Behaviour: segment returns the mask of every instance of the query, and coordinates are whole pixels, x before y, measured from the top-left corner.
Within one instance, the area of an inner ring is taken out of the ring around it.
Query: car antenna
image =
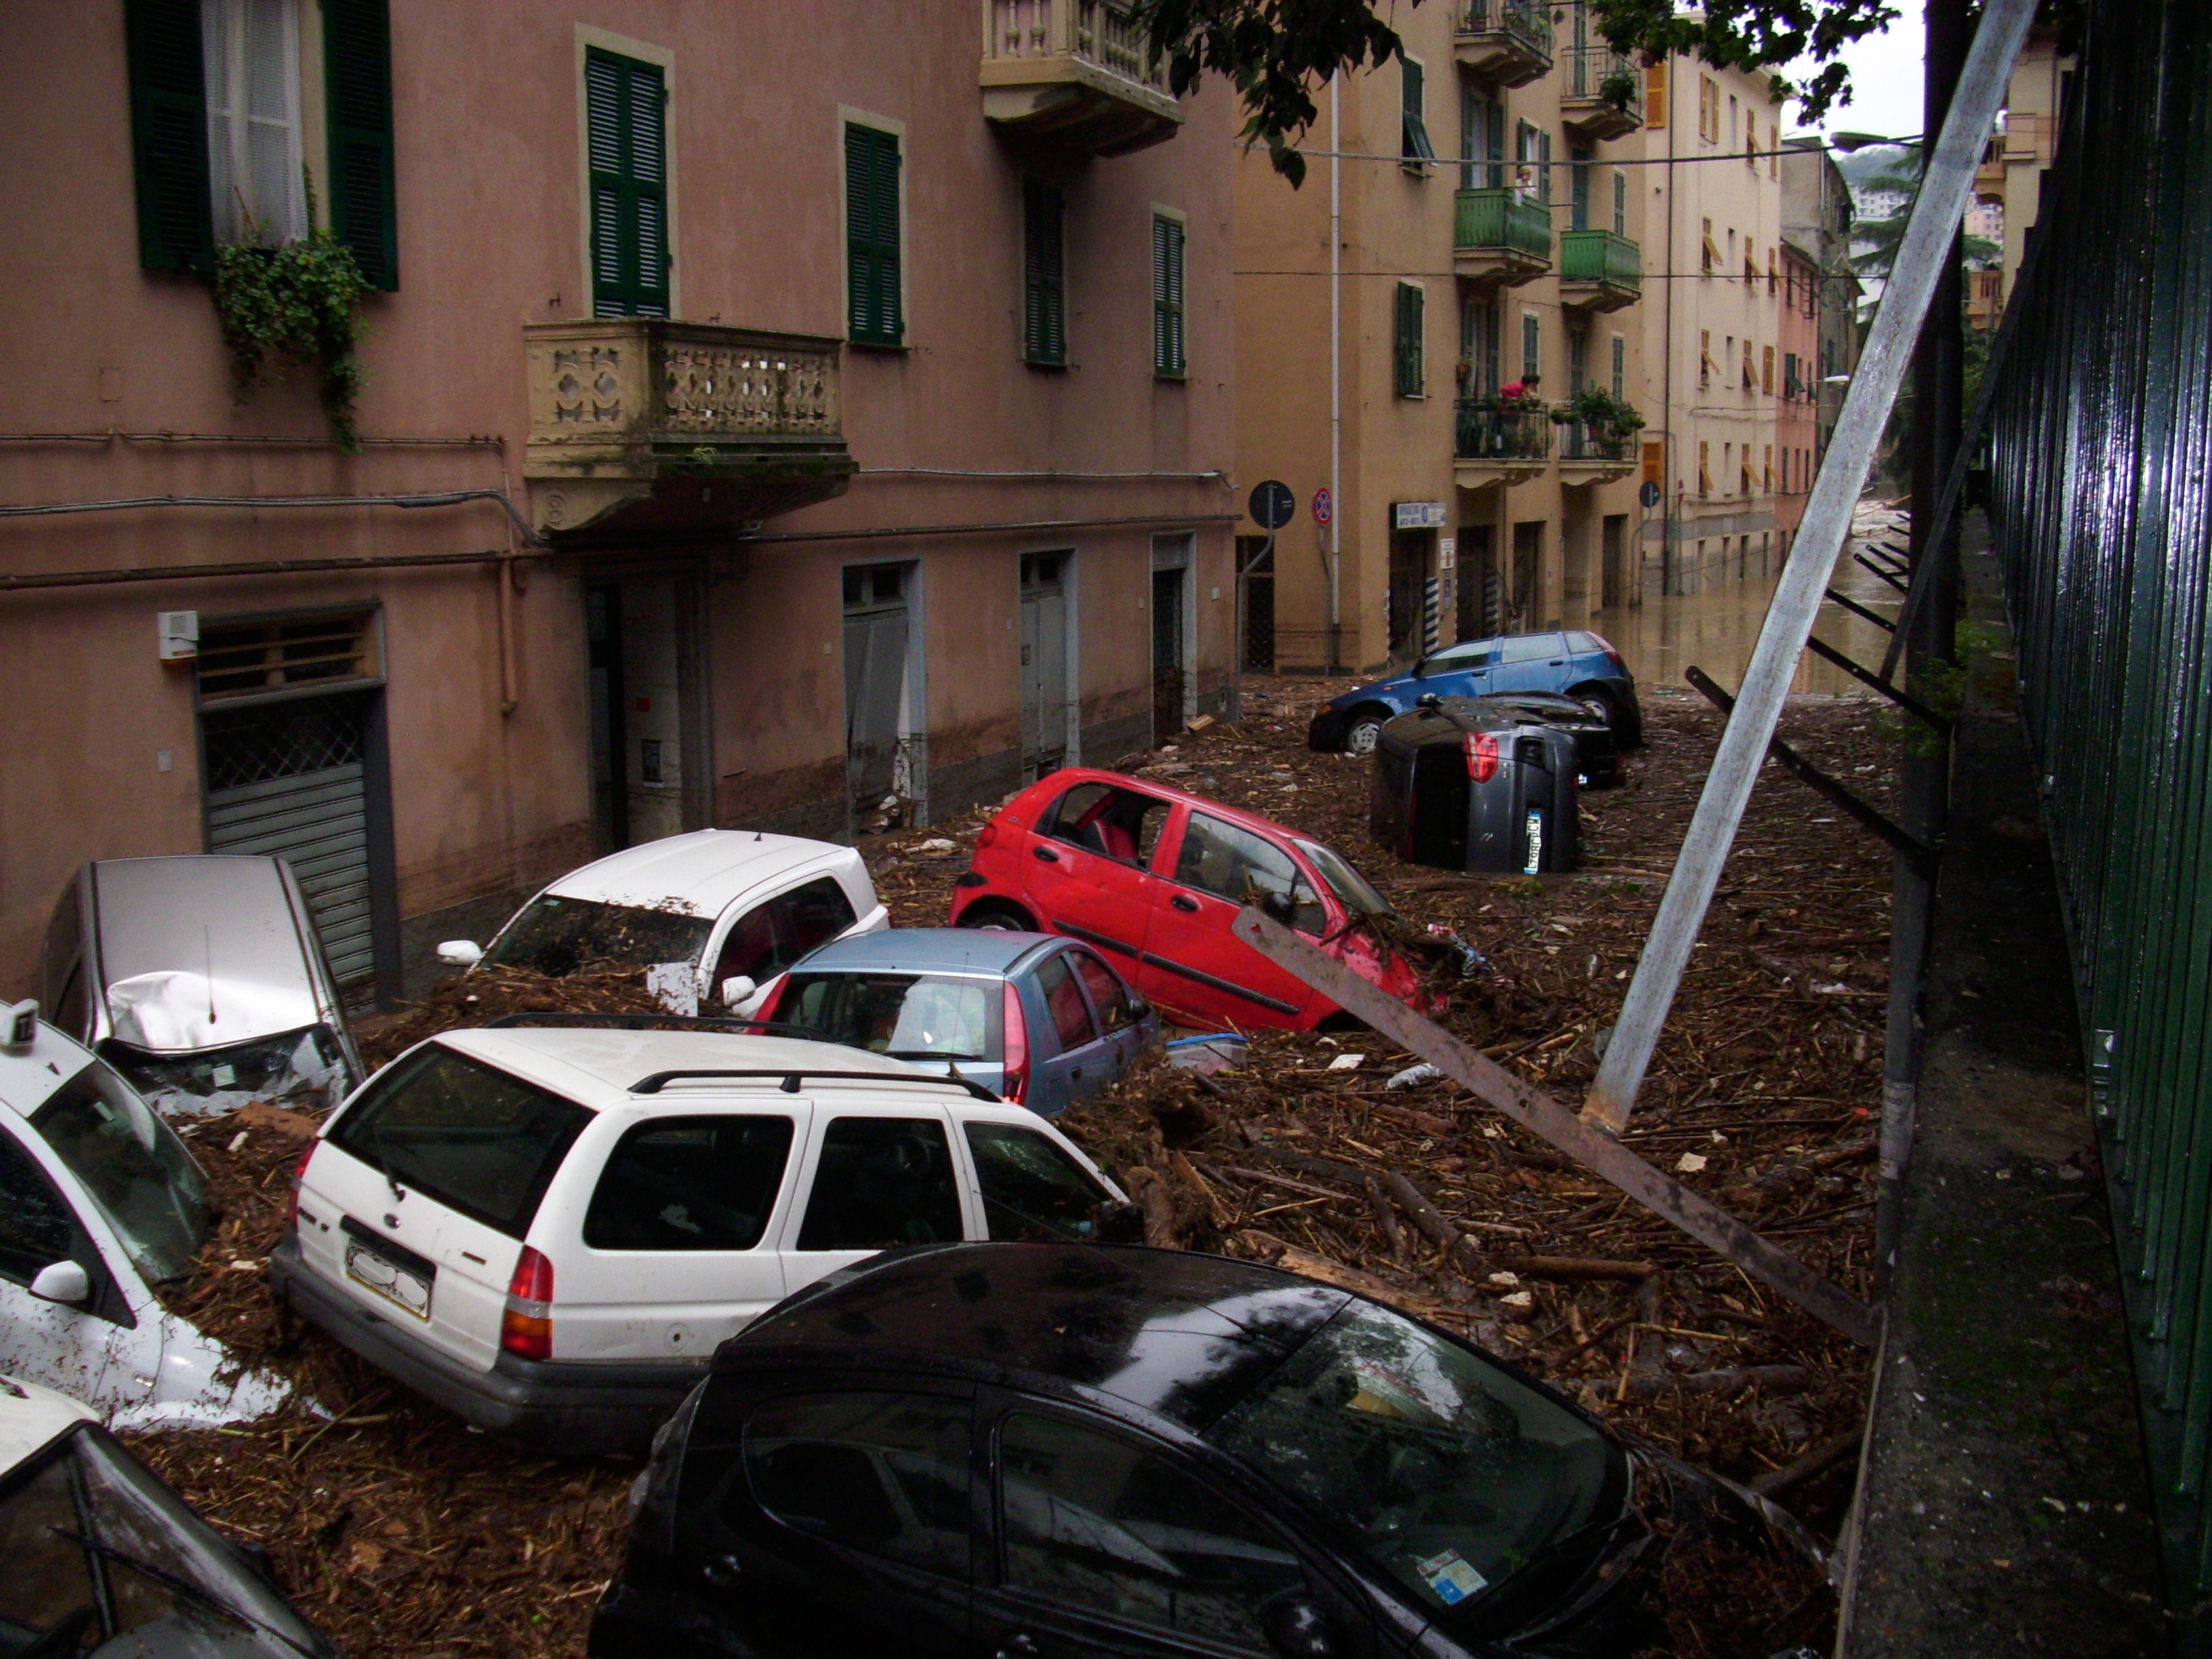
[[[204,957],[207,993],[209,1024],[212,1025],[218,1023],[212,971],[211,931],[208,925],[204,925]]]

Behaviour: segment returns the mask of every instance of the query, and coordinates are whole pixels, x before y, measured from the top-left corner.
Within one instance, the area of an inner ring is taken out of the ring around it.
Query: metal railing
[[[1167,91],[1164,65],[1150,65],[1147,38],[1131,6],[1099,0],[984,0],[987,62],[1073,57],[1163,94]]]
[[[1456,459],[1543,463],[1552,453],[1553,424],[1548,408],[1541,404],[1508,404],[1494,398],[1467,398],[1455,401],[1455,455]]]
[[[2202,369],[2212,349],[2212,178],[2203,163],[2212,112],[2212,12],[2203,7],[2144,8],[2099,0],[2069,100],[2065,134],[2033,232],[2035,270],[2010,301],[2009,343],[1990,392],[1989,516],[2014,627],[2021,710],[2039,768],[2043,805],[2075,971],[2095,1121],[2109,1191],[2170,1596],[2180,1613],[2174,1652],[2201,1655],[2212,1644],[2203,1607],[2212,1587],[2212,386]]]
[[[1455,195],[1455,246],[1465,250],[1494,248],[1514,251],[1548,262],[1553,255],[1552,214],[1547,203],[1511,186],[1486,186],[1459,190]]]
[[[1458,32],[1466,34],[1496,33],[1510,35],[1548,59],[1553,55],[1555,36],[1550,0],[1468,0],[1459,19]]]
[[[1605,99],[1640,118],[1644,103],[1642,71],[1634,59],[1601,40],[1570,48],[1568,97],[1577,99]],[[1624,94],[1618,98],[1611,96],[1615,91]]]
[[[1628,437],[1608,428],[1593,428],[1587,422],[1578,419],[1561,424],[1559,431],[1559,459],[1565,461],[1624,462],[1631,458],[1631,442]]]
[[[1640,246],[1636,241],[1607,230],[1585,229],[1560,232],[1559,276],[1563,282],[1599,283],[1640,292],[1641,276]]]

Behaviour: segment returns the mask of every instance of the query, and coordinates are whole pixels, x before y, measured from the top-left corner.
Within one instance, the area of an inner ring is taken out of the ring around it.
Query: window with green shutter
[[[848,337],[856,343],[896,346],[903,343],[900,204],[900,149],[896,134],[849,122],[844,128],[848,259]]]
[[[1412,398],[1424,395],[1423,345],[1425,317],[1425,292],[1416,284],[1401,283],[1396,287],[1395,334],[1395,389],[1397,396]]]
[[[1154,369],[1156,376],[1182,379],[1187,373],[1184,297],[1185,270],[1185,226],[1179,222],[1164,216],[1154,216],[1153,228]]]
[[[1064,230],[1064,203],[1060,191],[1036,179],[1024,180],[1024,355],[1033,364],[1059,366],[1066,362]]]
[[[1539,379],[1540,375],[1540,321],[1536,313],[1524,310],[1522,318],[1522,376],[1523,382]]]
[[[670,219],[665,179],[665,88],[660,67],[589,47],[585,65],[592,211],[591,222],[594,316],[665,316],[669,315]]]
[[[127,0],[125,7],[141,264],[147,268],[212,272],[214,256],[200,0]]]
[[[322,0],[329,157],[331,227],[337,238],[351,249],[367,286],[382,291],[398,288],[388,0]]]
[[[1433,148],[1425,127],[1425,66],[1401,55],[1402,89],[1401,155],[1409,161],[1427,162],[1435,159]]]

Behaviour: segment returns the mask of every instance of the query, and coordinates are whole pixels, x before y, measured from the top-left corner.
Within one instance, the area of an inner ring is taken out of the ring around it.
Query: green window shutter
[[[141,265],[149,268],[212,272],[214,256],[199,0],[126,0],[125,16]]]
[[[1424,394],[1423,344],[1425,321],[1425,292],[1412,283],[1399,283],[1395,294],[1395,391],[1401,397],[1417,397]]]
[[[1425,128],[1425,72],[1423,65],[1401,56],[1401,60],[1403,82],[1403,105],[1401,125],[1401,155],[1409,161],[1429,161],[1435,160],[1432,144]]]
[[[854,343],[896,346],[902,343],[903,325],[901,290],[901,232],[899,206],[899,143],[896,135],[854,123],[845,127],[848,263],[848,335]]]
[[[1625,399],[1626,363],[1626,341],[1623,336],[1616,334],[1611,337],[1611,394],[1616,400]]]
[[[388,0],[323,0],[331,228],[337,239],[351,249],[367,286],[388,292],[398,288]]]
[[[665,90],[659,67],[588,47],[586,64],[588,164],[590,167],[592,301],[594,316],[668,316],[669,272],[672,261],[665,178]]]
[[[1571,228],[1580,231],[1589,229],[1591,152],[1585,149],[1577,148],[1571,150]]]
[[[1064,204],[1061,191],[1050,185],[1033,179],[1024,180],[1024,356],[1029,362],[1060,366],[1066,362],[1064,251]]]
[[[1524,311],[1522,314],[1522,377],[1524,381],[1540,377],[1540,324],[1535,313]]]
[[[1154,373],[1161,377],[1181,378],[1187,373],[1184,300],[1185,227],[1180,222],[1160,215],[1153,219],[1154,307]]]
[[[1488,151],[1490,167],[1486,184],[1493,188],[1505,184],[1504,164],[1506,150],[1505,130],[1506,112],[1504,103],[1493,101],[1487,106],[1489,119]]]

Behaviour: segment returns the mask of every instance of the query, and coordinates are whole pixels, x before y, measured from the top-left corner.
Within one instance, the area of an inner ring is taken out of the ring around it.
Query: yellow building
[[[1292,189],[1256,149],[1239,157],[1234,179],[1238,480],[1288,484],[1298,510],[1269,549],[1262,526],[1247,518],[1238,544],[1249,579],[1247,665],[1286,672],[1364,671],[1407,660],[1453,639],[1583,621],[1602,605],[1632,602],[1638,592],[1636,440],[1612,427],[1553,417],[1585,388],[1634,404],[1644,380],[1642,194],[1611,159],[1639,147],[1643,73],[1606,46],[1577,3],[1555,9],[1542,0],[1455,0],[1399,14],[1404,59],[1339,78],[1321,91],[1304,186]]]

